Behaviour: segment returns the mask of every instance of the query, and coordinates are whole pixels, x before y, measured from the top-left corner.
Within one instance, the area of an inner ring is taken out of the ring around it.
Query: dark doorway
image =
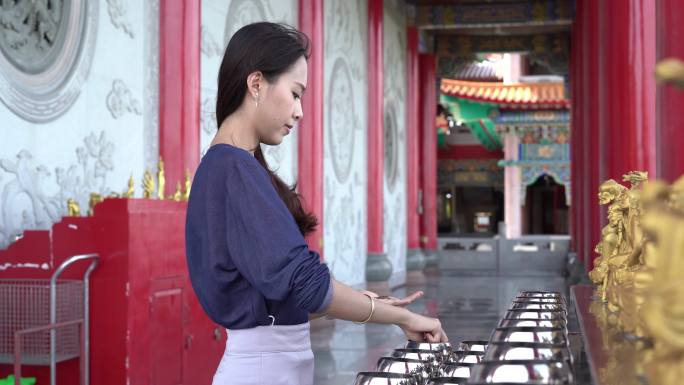
[[[568,234],[568,208],[565,196],[565,187],[557,183],[550,175],[544,175],[539,177],[534,184],[527,186],[527,190],[525,200],[525,205],[523,209],[523,234]]]
[[[460,186],[441,187],[438,192],[438,230],[441,235],[464,236],[491,236],[496,234],[499,222],[503,220],[503,192],[500,188],[490,187]]]

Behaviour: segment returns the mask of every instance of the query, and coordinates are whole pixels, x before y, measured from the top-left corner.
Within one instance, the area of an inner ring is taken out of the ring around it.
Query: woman
[[[303,116],[301,101],[307,82],[308,39],[302,33],[284,25],[269,23],[255,23],[238,30],[228,44],[219,72],[216,117],[219,128],[195,175],[188,207],[186,227],[187,261],[193,287],[201,304],[212,320],[228,329],[229,341],[214,378],[213,384],[311,385],[313,381],[313,355],[310,348],[309,319],[322,315],[344,320],[398,325],[409,339],[436,342],[448,340],[438,320],[413,313],[400,306],[415,299],[381,301],[371,292],[361,293],[333,279],[317,253],[308,249],[303,237],[315,228],[318,219],[303,210],[298,194],[270,171],[260,148],[260,143],[277,146]]]

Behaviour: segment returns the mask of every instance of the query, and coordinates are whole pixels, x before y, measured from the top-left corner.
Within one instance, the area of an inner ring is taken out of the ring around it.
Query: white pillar
[[[505,205],[504,212],[506,227],[506,238],[511,238],[521,237],[521,171],[519,167],[515,166],[507,166],[505,169],[504,179],[505,187]],[[515,134],[504,134],[504,156],[507,161],[517,161],[519,154],[519,137]]]
[[[504,84],[514,84],[519,82],[520,78],[523,74],[522,63],[522,55],[518,53],[508,53],[504,54],[503,67],[503,80]]]

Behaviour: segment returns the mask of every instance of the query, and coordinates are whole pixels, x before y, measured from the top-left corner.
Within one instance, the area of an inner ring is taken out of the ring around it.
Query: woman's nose
[[[295,108],[294,113],[294,119],[297,121],[301,120],[303,117],[303,110],[301,104],[301,102],[298,102]]]

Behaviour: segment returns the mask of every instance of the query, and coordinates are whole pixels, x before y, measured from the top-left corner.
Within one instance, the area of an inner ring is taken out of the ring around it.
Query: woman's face
[[[272,145],[279,145],[285,136],[289,134],[296,124],[303,116],[301,98],[307,83],[307,63],[304,57],[300,57],[289,70],[278,77],[274,83],[263,81],[263,86],[259,92],[258,105],[256,109],[256,123],[257,135],[261,143]]]

